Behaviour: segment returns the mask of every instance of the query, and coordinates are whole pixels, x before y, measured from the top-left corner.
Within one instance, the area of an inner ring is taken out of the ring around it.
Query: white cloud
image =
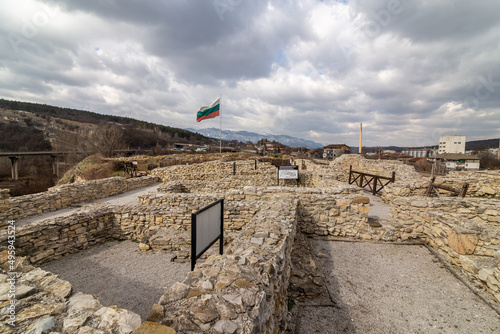
[[[214,7],[212,2],[103,1],[50,1],[20,0],[11,4],[0,3],[0,97],[51,104],[131,117],[183,128],[217,126],[207,123],[195,123],[195,111],[223,94],[223,128],[293,135],[326,143],[339,142],[357,146],[359,123],[363,122],[366,145],[396,145],[411,146],[435,144],[437,134],[462,134],[472,138],[492,138],[497,136],[500,125],[500,46],[498,42],[500,27],[496,14],[500,8],[500,3],[491,0],[475,3],[460,1],[411,2],[406,0],[352,1],[285,0],[269,2],[264,0],[232,2],[224,10]]]

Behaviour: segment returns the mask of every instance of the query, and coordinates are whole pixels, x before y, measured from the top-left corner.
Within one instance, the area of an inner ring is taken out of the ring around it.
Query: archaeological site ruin
[[[397,161],[365,160],[360,155],[348,154],[329,162],[297,159],[293,162],[299,169],[299,180],[278,180],[277,167],[268,162],[250,160],[228,161],[223,160],[153,169],[148,176],[127,179],[118,177],[52,187],[46,192],[11,198],[7,190],[1,192],[0,275],[0,323],[7,324],[12,314],[9,303],[10,273],[16,272],[15,326],[2,325],[2,333],[129,333],[286,333],[293,329],[293,303],[299,303],[300,296],[315,295],[323,284],[308,250],[308,240],[350,240],[424,244],[464,277],[469,285],[481,290],[487,301],[498,310],[500,303],[500,171],[453,172],[437,176],[435,183],[460,188],[465,182],[469,186],[465,197],[453,196],[445,189],[426,197],[430,176],[417,173],[412,167]],[[224,253],[220,256],[217,243],[198,261],[194,270],[165,290],[142,316],[124,308],[101,303],[98,296],[78,291],[69,282],[46,270],[42,266],[109,241],[132,240],[138,251],[168,254],[168,261],[189,265],[191,245],[191,214],[203,207],[224,198]],[[370,214],[370,192],[354,183],[349,184],[349,169],[390,178],[395,172],[395,179],[382,188],[378,196],[390,209],[390,218],[380,220]],[[159,191],[140,195],[135,205],[93,204],[57,217],[31,222],[30,217],[81,205],[86,202],[157,184]],[[15,247],[8,248],[13,222],[25,222],[15,227]],[[15,252],[15,260],[8,255],[12,248]]]

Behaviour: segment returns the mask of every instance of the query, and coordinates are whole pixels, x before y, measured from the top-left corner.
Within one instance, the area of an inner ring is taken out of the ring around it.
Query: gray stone
[[[217,321],[213,328],[213,329],[219,333],[229,334],[233,334],[236,333],[239,328],[237,324],[232,321],[228,320],[221,320]]]
[[[97,328],[104,330],[110,330],[114,333],[121,334],[128,334],[141,325],[141,319],[139,315],[130,311],[124,309],[118,308],[115,305],[110,307],[103,307],[94,313],[94,316],[99,318]]]
[[[176,282],[171,287],[165,295],[163,295],[160,301],[160,304],[164,305],[171,302],[179,300],[184,298],[188,295],[190,288],[191,287],[187,285],[182,283]]]
[[[242,306],[242,299],[240,295],[228,294],[227,294],[223,296],[224,300],[225,300],[231,303],[232,304],[239,306]]]
[[[85,294],[81,292],[78,292],[69,299],[68,309],[68,313],[70,314],[78,312],[87,311],[91,311],[93,312],[102,307],[101,303],[93,296],[89,294]]]
[[[68,297],[71,293],[72,289],[72,287],[70,283],[64,280],[58,278],[52,282],[45,290],[49,292],[53,295],[59,298],[64,298]]]
[[[491,277],[494,273],[494,269],[490,268],[483,268],[479,270],[478,276],[481,280],[486,282],[488,279],[490,275]]]
[[[43,334],[48,333],[53,329],[55,325],[54,321],[54,317],[50,317],[37,321],[26,334]]]
[[[260,237],[262,238],[251,238],[250,242],[254,244],[261,245],[263,244],[264,240],[264,238]]]

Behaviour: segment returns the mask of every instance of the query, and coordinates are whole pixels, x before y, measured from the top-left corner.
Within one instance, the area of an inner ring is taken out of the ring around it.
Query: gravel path
[[[102,244],[80,252],[66,256],[58,260],[42,265],[41,268],[56,274],[61,278],[70,282],[74,290],[96,295],[104,306],[116,305],[139,314],[144,322],[154,303],[158,303],[159,299],[164,293],[164,288],[168,288],[176,282],[182,281],[190,270],[190,266],[188,262],[183,263],[171,262],[171,254],[164,252],[139,252],[138,244],[131,241],[116,241]]]
[[[295,333],[500,333],[500,317],[448,271],[442,265],[424,246],[395,245],[366,242],[348,242],[312,240],[311,244],[319,265],[326,276],[327,286],[331,296],[330,305],[316,306],[306,306],[302,305]]]

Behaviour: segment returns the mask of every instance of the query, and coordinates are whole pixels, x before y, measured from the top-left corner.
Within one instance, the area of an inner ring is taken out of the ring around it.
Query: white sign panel
[[[298,179],[298,170],[281,170],[280,168],[279,173],[279,179]]]
[[[298,179],[299,175],[298,166],[279,166],[278,169],[278,179]]]

